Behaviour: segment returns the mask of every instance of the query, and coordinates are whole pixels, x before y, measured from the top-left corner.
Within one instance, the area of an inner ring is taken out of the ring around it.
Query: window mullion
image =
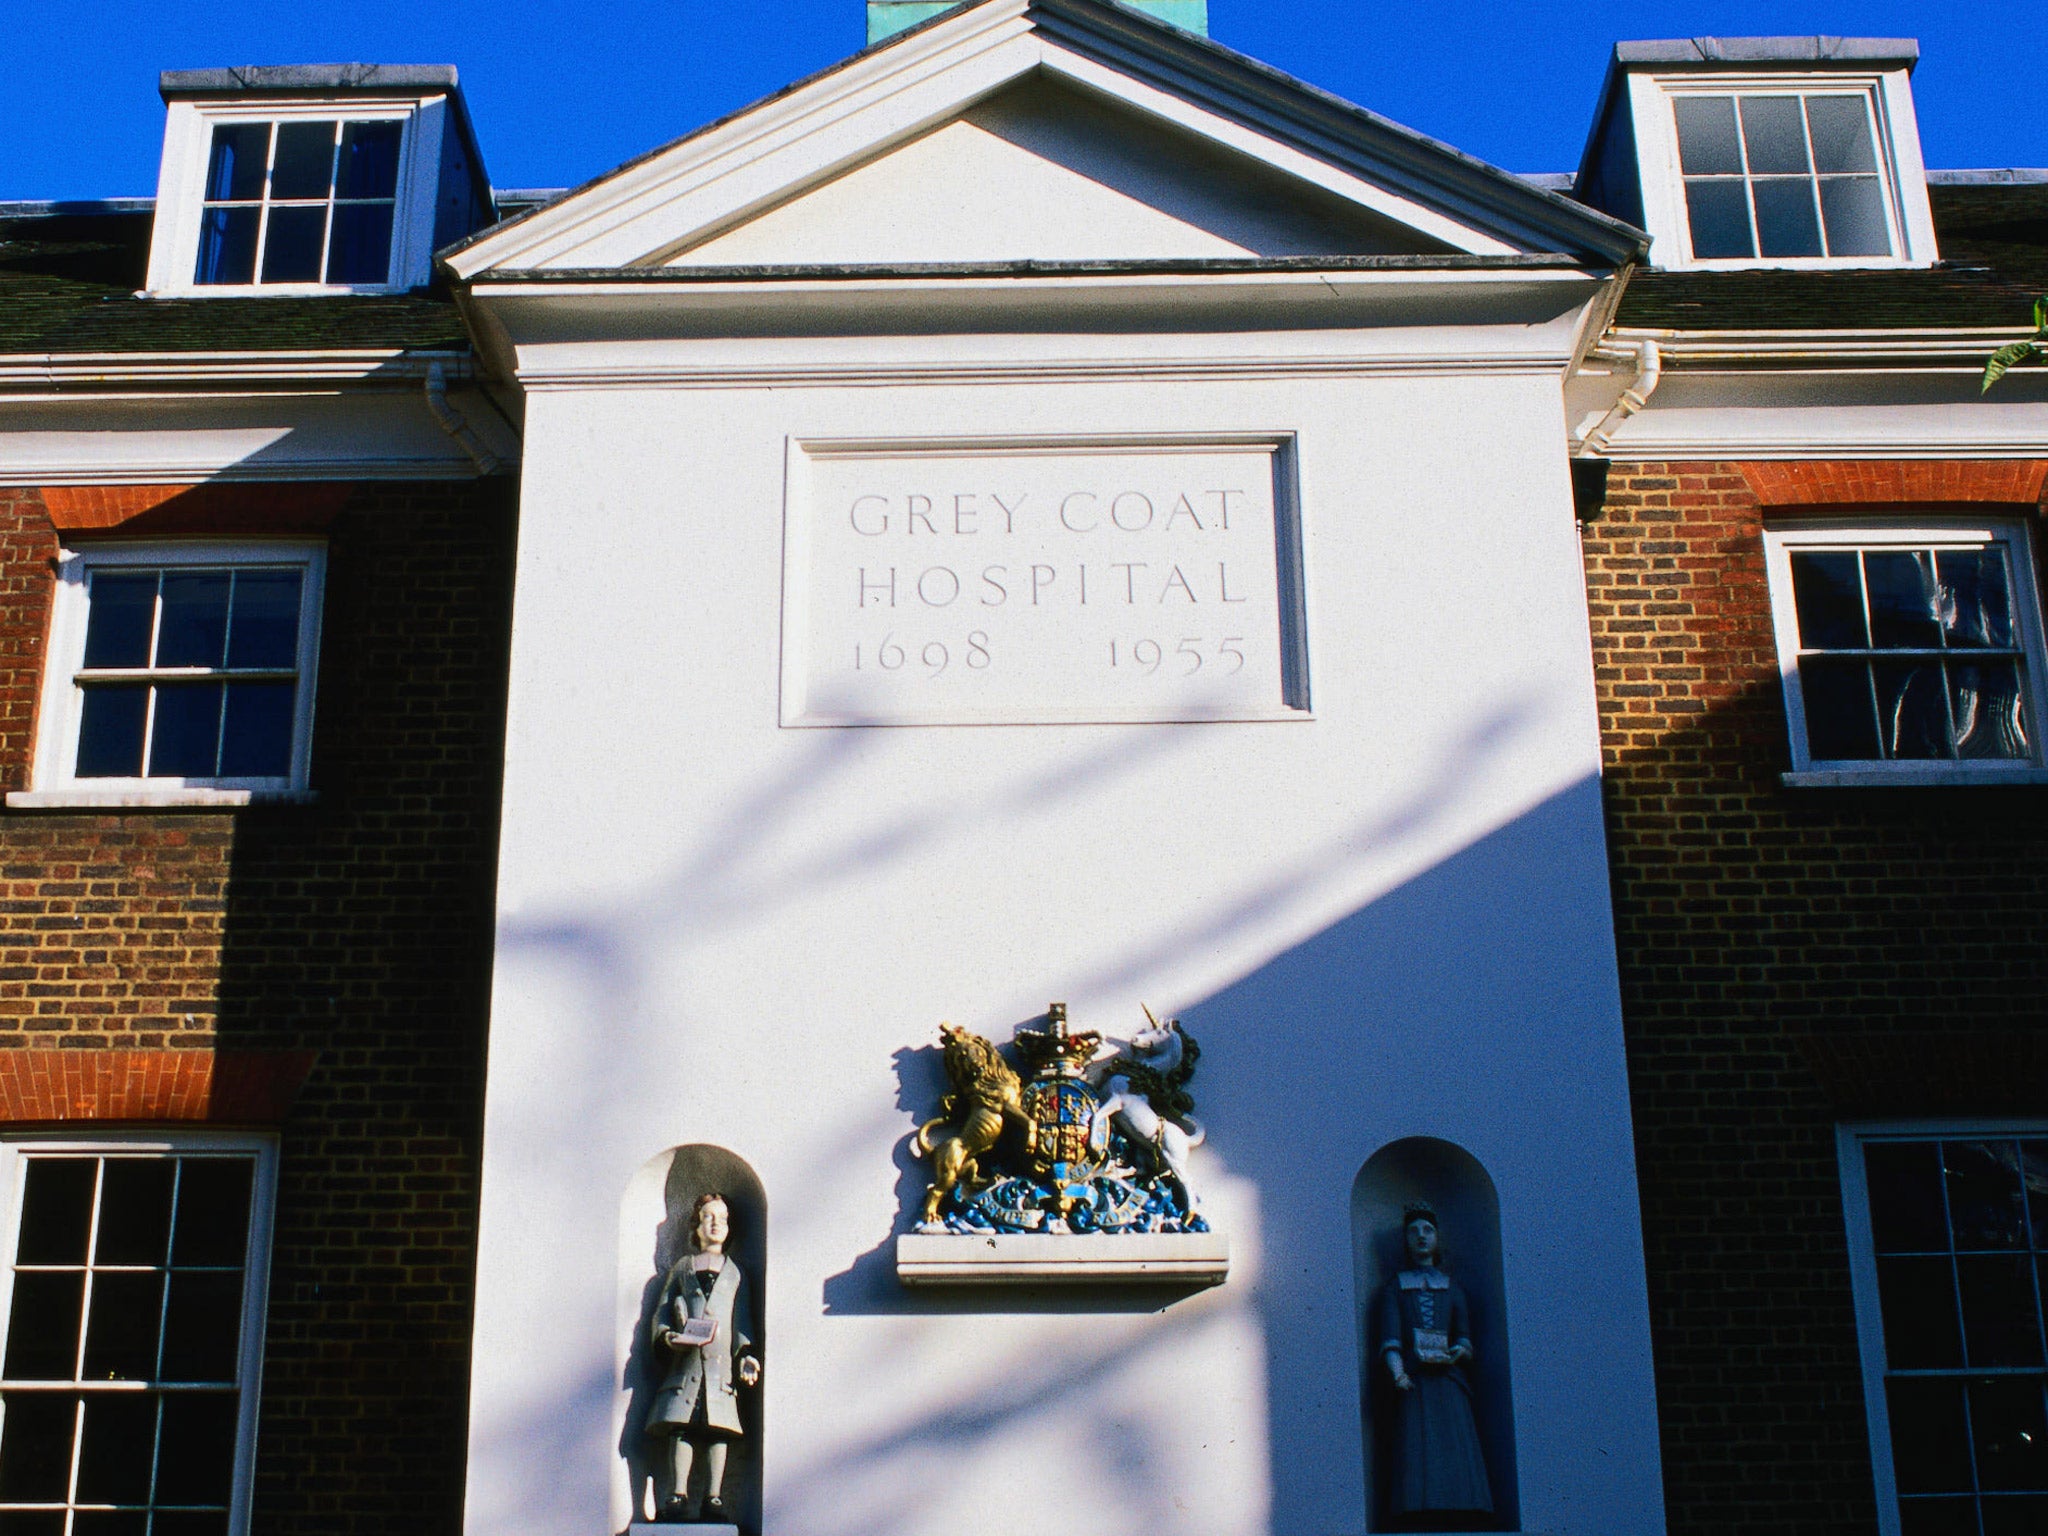
[[[1973,1514],[1981,1534],[1982,1509],[1981,1500],[1981,1481],[1978,1469],[1969,1380],[1970,1354],[1967,1324],[1962,1312],[1960,1278],[1955,1249],[1955,1230],[1949,1192],[1949,1175],[1945,1142],[1937,1141],[1935,1145],[1940,1178],[1942,1216],[1948,1239],[1952,1294],[1955,1300],[1964,1365],[1957,1378],[1962,1391],[1965,1442],[1969,1455]]]
[[[271,123],[267,137],[266,158],[259,210],[259,222],[250,283],[260,285],[263,280],[264,257],[267,244],[267,230],[271,208],[271,185],[278,135],[278,124]]]
[[[1820,199],[1818,161],[1815,154],[1807,105],[1810,98],[1802,94],[1794,98],[1799,101],[1803,140],[1807,156],[1809,191],[1822,244],[1824,257],[1833,257],[1823,207]]]
[[[1741,180],[1744,196],[1744,205],[1750,223],[1751,259],[1762,259],[1760,234],[1754,204],[1754,185],[1747,148],[1746,134],[1741,107],[1744,97],[1738,94],[1731,97],[1741,164]]]
[[[345,126],[344,121],[338,119],[333,126],[333,139],[330,149],[330,170],[323,221],[320,261],[320,279],[324,284],[328,279],[331,255],[331,244],[336,201],[338,197],[339,149]]]

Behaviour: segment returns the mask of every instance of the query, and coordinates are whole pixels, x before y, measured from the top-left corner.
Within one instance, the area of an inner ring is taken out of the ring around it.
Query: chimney
[[[956,8],[962,0],[867,0],[867,41],[871,46],[930,18]],[[1206,36],[1208,31],[1207,0],[1122,0],[1131,8],[1177,27]]]

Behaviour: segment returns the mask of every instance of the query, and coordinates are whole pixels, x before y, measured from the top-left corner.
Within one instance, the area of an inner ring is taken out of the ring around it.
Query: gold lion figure
[[[940,1114],[917,1129],[912,1142],[914,1154],[932,1158],[935,1172],[922,1206],[922,1223],[927,1227],[940,1225],[940,1207],[948,1194],[977,1178],[976,1159],[996,1145],[1007,1119],[1016,1119],[1025,1132],[1027,1152],[1035,1141],[1035,1128],[1020,1109],[1021,1078],[989,1040],[944,1022],[940,1026],[944,1064],[952,1090],[941,1101]]]

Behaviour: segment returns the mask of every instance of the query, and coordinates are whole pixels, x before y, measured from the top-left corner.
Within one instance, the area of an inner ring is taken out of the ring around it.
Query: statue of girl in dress
[[[1489,1477],[1477,1430],[1465,1364],[1473,1358],[1467,1300],[1461,1287],[1438,1267],[1438,1223],[1433,1207],[1418,1203],[1405,1207],[1402,1226],[1408,1264],[1385,1284],[1376,1303],[1371,1336],[1392,1383],[1393,1419],[1381,1463],[1389,1530],[1473,1530],[1492,1525],[1493,1507]]]
[[[657,1444],[656,1475],[660,1519],[724,1523],[732,1519],[722,1490],[730,1445],[743,1434],[735,1387],[759,1383],[762,1366],[752,1344],[750,1313],[743,1274],[724,1248],[730,1233],[730,1212],[724,1196],[714,1193],[699,1197],[692,1214],[692,1250],[672,1265],[660,1291],[650,1325],[652,1343],[672,1359],[648,1415],[645,1433]],[[706,1486],[701,1505],[689,1496],[691,1474],[698,1446],[705,1447]]]

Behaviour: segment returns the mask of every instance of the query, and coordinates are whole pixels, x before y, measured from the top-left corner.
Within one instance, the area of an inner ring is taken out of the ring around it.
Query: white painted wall
[[[1025,1532],[1323,1536],[1365,1528],[1348,1205],[1359,1165],[1389,1139],[1423,1133],[1462,1143],[1488,1168],[1501,1193],[1525,1530],[1655,1533],[1662,1523],[1647,1319],[1597,785],[1597,731],[1557,373],[1287,376],[767,388],[556,387],[529,397],[508,739],[467,1518],[473,1536],[619,1529],[617,1310],[620,1203],[646,1160],[676,1143],[720,1143],[755,1167],[768,1189],[767,1530],[794,1536]],[[777,725],[784,479],[788,438],[1291,432],[1298,435],[1313,721],[793,730]],[[1210,1135],[1197,1166],[1237,1258],[1227,1286],[1169,1304],[1026,1294],[949,1301],[895,1286],[888,1251],[921,1182],[902,1145],[942,1088],[932,1046],[942,1018],[1000,1038],[1058,998],[1080,1026],[1125,1033],[1145,1003],[1182,1016],[1206,1050],[1194,1090]],[[1446,358],[1502,355],[1529,335],[1465,325],[1431,338]]]

